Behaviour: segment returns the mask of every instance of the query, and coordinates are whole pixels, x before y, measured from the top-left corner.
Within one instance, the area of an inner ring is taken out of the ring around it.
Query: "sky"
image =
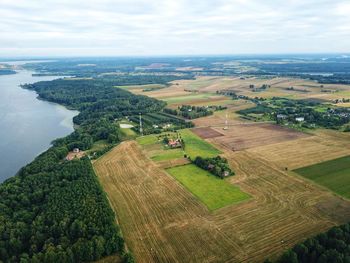
[[[344,53],[350,51],[350,1],[334,0],[165,0],[0,0],[0,56],[5,57],[28,56],[131,56],[194,55],[255,54],[302,53]]]

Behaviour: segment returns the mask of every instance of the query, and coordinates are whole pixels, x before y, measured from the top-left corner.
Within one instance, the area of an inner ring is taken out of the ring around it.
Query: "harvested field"
[[[209,127],[204,127],[200,128],[195,128],[191,130],[194,133],[203,139],[213,138],[216,137],[223,136],[223,134]]]
[[[111,204],[116,213],[127,244],[138,262],[261,262],[268,257],[274,259],[286,249],[301,241],[306,237],[322,232],[334,225],[350,221],[350,203],[339,198],[331,193],[286,172],[256,155],[245,151],[236,152],[226,151],[222,148],[237,176],[228,178],[228,182],[237,183],[241,189],[251,195],[252,199],[241,204],[228,206],[211,212],[177,181],[158,167],[142,152],[141,147],[134,140],[122,143],[96,161],[93,165],[97,175],[109,198]]]
[[[204,126],[204,127],[213,126],[222,126],[222,128],[225,124],[226,116],[227,113],[228,123],[229,124],[235,124],[244,122],[248,122],[247,121],[242,119],[240,114],[236,113],[237,111],[247,109],[255,106],[255,104],[251,102],[242,100],[232,100],[232,103],[228,105],[226,110],[218,111],[214,112],[214,114],[209,116],[203,117],[197,119],[191,120],[195,125],[195,126],[199,127]]]
[[[277,78],[260,78],[252,77],[242,79],[238,77],[233,78],[227,77],[207,77],[201,76],[193,80],[181,80],[173,81],[171,86],[161,89],[147,92],[146,95],[160,99],[166,99],[176,104],[182,101],[190,101],[194,103],[198,100],[194,97],[192,100],[191,98],[185,99],[186,96],[200,95],[212,93],[216,93],[216,91],[232,91],[239,95],[248,96],[252,98],[257,97],[269,98],[276,97],[286,97],[292,99],[320,99],[330,102],[336,99],[345,98],[349,98],[350,90],[350,85],[332,84],[320,84],[314,81],[303,79],[283,77]],[[253,84],[255,88],[258,88],[265,84],[269,86],[268,89],[255,92],[248,87]],[[129,91],[139,94],[144,93],[141,88],[137,89],[134,88]],[[324,92],[328,90],[334,92]],[[291,87],[295,89],[286,89]]]
[[[190,163],[190,161],[186,158],[177,158],[179,159],[174,159],[170,160],[162,161],[157,162],[156,165],[160,168],[165,169],[173,167],[185,165]]]
[[[248,124],[240,124],[229,126],[229,129],[225,130],[221,128],[212,128],[215,130],[223,134],[224,136],[213,138],[209,140],[224,147],[235,151],[257,147],[259,146],[272,144],[285,141],[296,140],[296,139],[308,137],[309,135],[286,128],[277,125],[269,124],[259,124],[252,123]]]
[[[291,170],[326,161],[344,156],[350,154],[350,133],[349,135],[331,131],[319,132],[312,136],[291,141],[287,141],[269,145],[265,145],[248,150],[249,152],[257,155],[269,162],[275,163],[278,167],[287,167]]]

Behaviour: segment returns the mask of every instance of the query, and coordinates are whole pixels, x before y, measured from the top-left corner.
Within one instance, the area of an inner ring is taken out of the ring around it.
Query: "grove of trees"
[[[350,224],[346,224],[341,226],[331,228],[330,230],[325,233],[322,233],[314,237],[306,239],[305,241],[301,243],[296,245],[291,249],[285,252],[280,258],[277,262],[281,263],[349,263],[350,261]]]

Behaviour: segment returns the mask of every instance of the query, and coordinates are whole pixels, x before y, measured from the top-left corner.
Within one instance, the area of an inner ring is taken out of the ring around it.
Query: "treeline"
[[[331,228],[330,230],[325,233],[322,233],[314,237],[308,239],[301,243],[296,245],[291,249],[284,253],[281,257],[277,262],[282,263],[346,263],[350,262],[350,224],[346,224],[341,226]]]
[[[233,175],[234,175],[234,172],[229,167],[227,159],[223,158],[219,156],[212,158],[203,158],[199,156],[198,155],[193,162],[195,165],[203,169],[208,171],[214,175],[222,179],[228,176]]]
[[[163,112],[177,116],[181,116],[187,119],[193,119],[202,117],[212,115],[214,111],[227,109],[226,108],[228,107],[220,106],[199,106],[201,107],[195,106],[187,105],[183,105],[178,107],[178,109],[176,109],[164,108]]]
[[[194,79],[193,75],[188,74],[186,75],[181,75],[181,77],[177,75],[166,74],[162,75],[156,74],[142,74],[132,73],[134,74],[112,75],[104,75],[104,76],[100,78],[107,82],[112,82],[114,85],[119,86],[138,85],[157,84],[170,85],[169,82],[181,79]],[[143,90],[146,91],[148,90]]]
[[[142,115],[143,135],[150,134],[159,134],[166,131],[172,131],[187,128],[193,127],[193,122],[187,122],[183,119],[164,112],[157,113],[149,113]],[[139,116],[132,116],[128,119],[136,123],[133,129],[137,132],[139,131]]]
[[[16,71],[9,69],[0,69],[0,75],[7,75],[16,74]]]
[[[144,114],[161,111],[165,103],[143,96],[137,96],[123,90],[114,88],[112,84],[97,80],[53,80],[24,86],[27,88],[37,91],[40,97],[50,101],[59,103],[80,111],[79,115],[74,118],[74,123],[78,125],[77,129],[67,137],[55,140],[51,148],[36,158],[32,163],[21,169],[17,175],[7,180],[0,185],[0,248],[0,261],[7,262],[80,262],[93,261],[114,253],[123,254],[124,262],[133,262],[132,256],[124,251],[124,241],[115,222],[115,216],[101,187],[94,173],[90,161],[87,157],[71,161],[63,160],[69,151],[76,147],[87,151],[97,140],[106,139],[113,143],[119,142],[118,127],[113,123],[116,118],[141,112]]]

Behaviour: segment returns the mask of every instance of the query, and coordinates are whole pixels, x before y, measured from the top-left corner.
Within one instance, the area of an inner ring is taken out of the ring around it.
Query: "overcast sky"
[[[153,55],[178,55],[268,53],[295,53],[350,52],[350,1],[334,0],[193,0],[43,0],[0,0],[0,56],[88,56]]]

